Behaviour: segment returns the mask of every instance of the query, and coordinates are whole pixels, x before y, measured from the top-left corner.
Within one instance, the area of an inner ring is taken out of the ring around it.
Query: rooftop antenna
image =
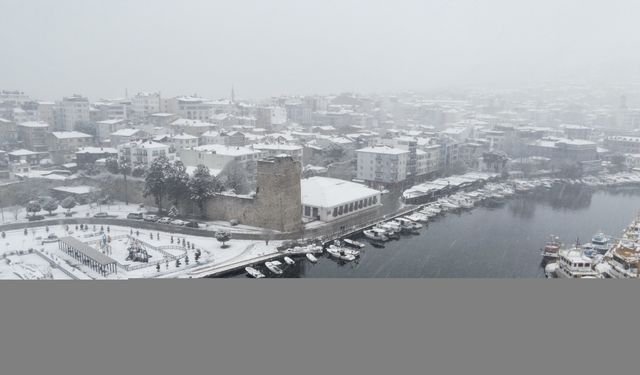
[[[231,94],[231,102],[234,103],[235,101],[235,96],[234,85],[232,85]]]
[[[129,89],[125,88],[125,98],[129,99],[128,98],[128,90]]]

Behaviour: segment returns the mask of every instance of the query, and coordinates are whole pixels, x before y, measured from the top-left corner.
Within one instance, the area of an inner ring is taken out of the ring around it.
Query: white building
[[[159,93],[140,92],[134,96],[131,100],[131,108],[136,118],[146,118],[151,115],[160,112],[160,102],[161,98]]]
[[[151,141],[145,141],[139,140],[137,141],[133,141],[119,145],[118,148],[119,157],[123,157],[132,165],[141,165],[145,168],[148,168],[154,160],[162,155],[166,156],[171,161],[175,159],[175,155],[169,152],[170,147],[171,146]]]
[[[73,131],[77,123],[86,123],[90,122],[90,104],[88,98],[78,95],[74,95],[70,97],[64,97],[63,100],[58,103],[57,108],[56,130]]]
[[[111,134],[119,130],[124,128],[126,125],[126,121],[123,119],[113,119],[109,120],[98,121],[95,123],[96,133],[96,137],[99,142],[104,142],[110,140]]]
[[[176,150],[179,149],[197,147],[199,138],[195,136],[184,133],[177,134],[169,136],[169,144],[173,146]]]
[[[178,97],[165,100],[164,105],[160,110],[164,112],[174,113],[183,118],[195,120],[206,121],[211,120],[213,113],[213,105],[210,100],[193,96],[184,96],[182,97]]]
[[[394,184],[405,180],[407,176],[407,167],[410,151],[384,146],[373,146],[357,150],[357,178],[371,183]]]
[[[328,222],[361,214],[380,205],[380,192],[357,183],[336,179],[324,177],[312,177],[301,181],[301,199],[303,214],[303,218]]]
[[[262,152],[244,147],[233,147],[217,144],[209,144],[187,149],[182,149],[178,150],[179,157],[185,166],[196,166],[201,164],[207,166],[214,174],[218,174],[226,165],[234,161],[243,164],[255,163],[259,159],[263,157]]]

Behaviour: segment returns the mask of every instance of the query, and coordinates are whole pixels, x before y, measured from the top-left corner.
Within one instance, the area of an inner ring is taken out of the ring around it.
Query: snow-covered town
[[[374,246],[404,229],[423,227],[436,212],[470,208],[481,202],[491,202],[530,187],[547,187],[559,181],[598,187],[634,183],[640,163],[640,109],[629,106],[627,96],[638,100],[636,88],[609,87],[595,99],[583,97],[588,87],[546,87],[546,99],[536,99],[540,90],[521,90],[517,93],[496,91],[428,94],[362,95],[349,93],[327,96],[279,96],[259,101],[241,99],[231,87],[229,97],[213,99],[193,95],[165,97],[158,92],[142,92],[120,98],[92,100],[77,94],[49,101],[15,90],[0,91],[0,207],[2,211],[1,279],[40,279],[200,278],[244,269],[252,276],[265,275],[251,265],[266,264],[272,274],[297,261],[311,262],[324,254],[348,261],[359,256],[339,241],[362,234]]]

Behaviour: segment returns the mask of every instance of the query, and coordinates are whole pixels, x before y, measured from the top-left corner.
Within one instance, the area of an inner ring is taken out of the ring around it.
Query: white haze
[[[249,1],[182,1],[66,0],[62,1],[0,0],[0,13],[3,26],[0,35],[0,89],[22,89],[40,99],[51,99],[78,92],[93,98],[123,96],[127,88],[130,95],[140,90],[162,91],[163,95],[197,94],[215,98],[229,95],[232,84],[242,98],[287,94],[324,94],[344,91],[377,92],[401,90],[426,90],[438,87],[468,85],[493,86],[518,86],[559,80],[627,83],[640,78],[640,23],[636,20],[640,10],[638,1],[531,0],[527,1],[368,1],[342,0],[302,1],[289,0]]]

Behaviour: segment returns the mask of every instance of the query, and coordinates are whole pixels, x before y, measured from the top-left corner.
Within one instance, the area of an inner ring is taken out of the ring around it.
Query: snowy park
[[[239,240],[231,239],[224,244],[214,237],[195,236],[173,233],[170,227],[163,231],[138,229],[130,227],[99,225],[74,225],[68,224],[11,230],[2,233],[0,252],[0,279],[48,280],[55,279],[117,279],[186,277],[191,272],[203,267],[213,268],[234,262],[239,262],[277,253],[278,241],[272,241],[267,245],[265,241]],[[114,271],[107,274],[97,271],[84,258],[74,256],[62,249],[60,243],[69,238],[79,241],[85,247],[94,250],[115,263]]]

